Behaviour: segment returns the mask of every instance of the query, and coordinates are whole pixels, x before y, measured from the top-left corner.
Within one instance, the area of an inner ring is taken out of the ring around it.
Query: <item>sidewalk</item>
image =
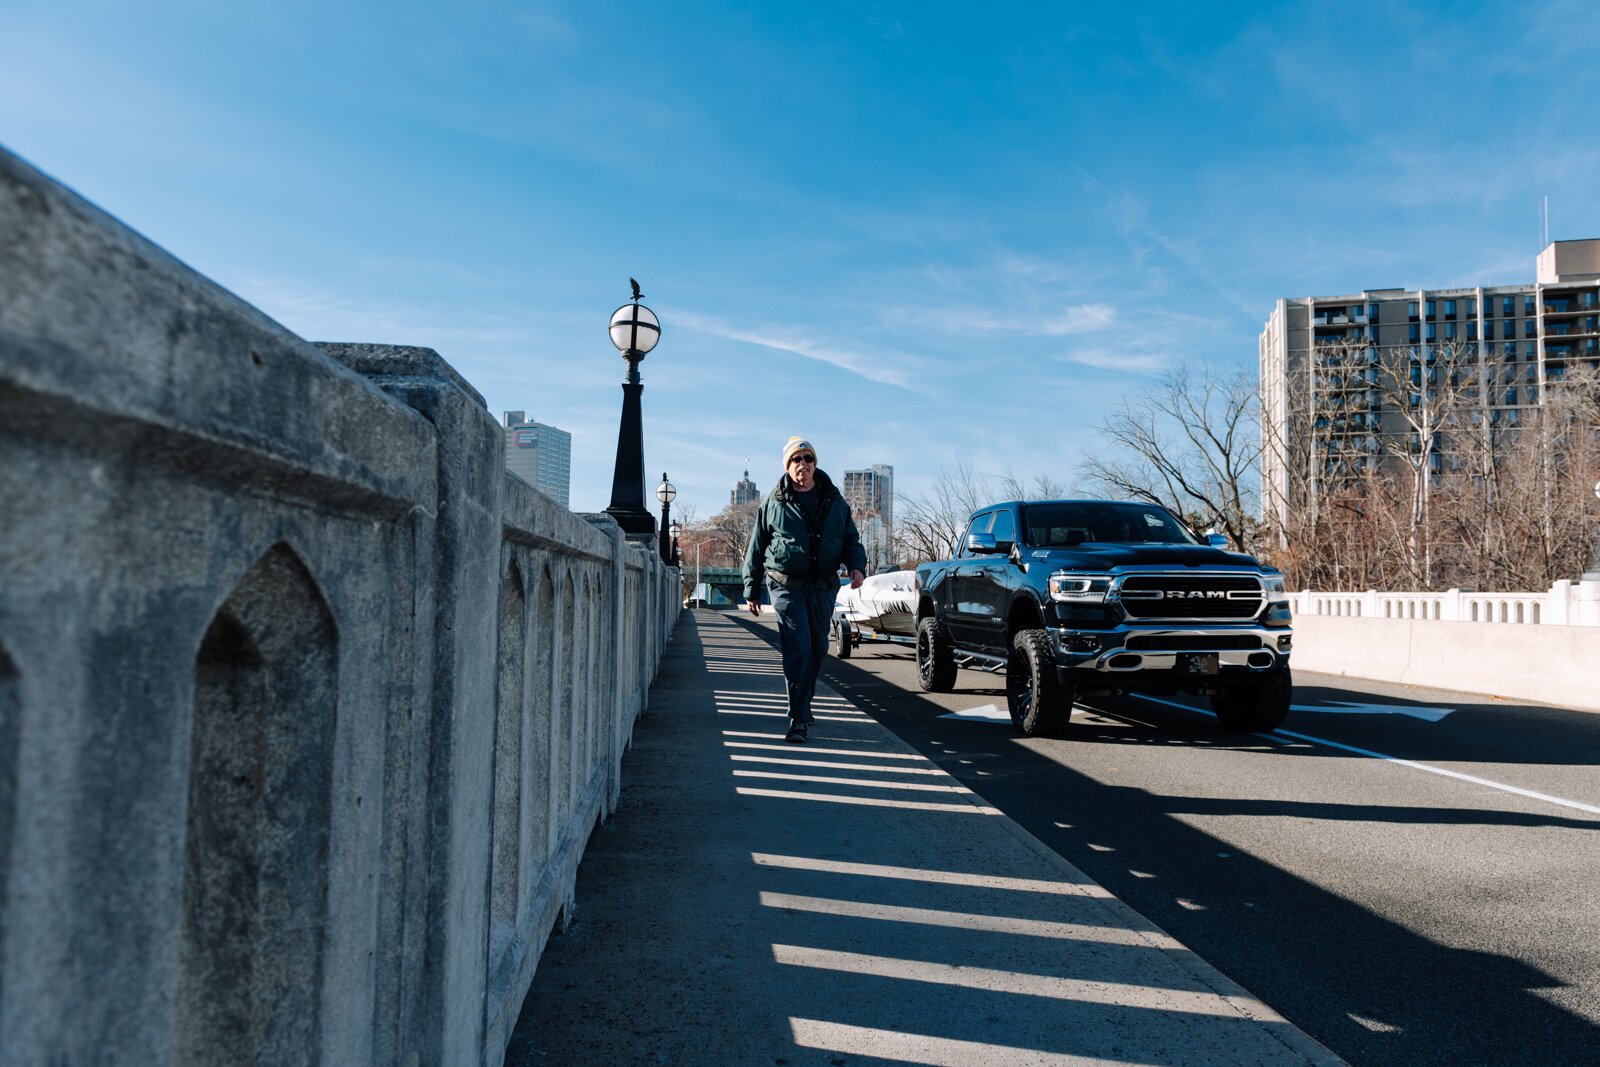
[[[1336,1057],[1134,912],[838,695],[820,685],[811,743],[785,745],[783,683],[777,650],[732,617],[701,611],[683,615],[624,764],[622,806],[595,834],[580,869],[572,926],[548,943],[506,1059],[508,1067],[575,1064],[783,1065],[1284,1064],[1338,1064]]]

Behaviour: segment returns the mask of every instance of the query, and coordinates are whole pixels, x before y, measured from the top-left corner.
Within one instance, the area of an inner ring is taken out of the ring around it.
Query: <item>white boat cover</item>
[[[840,587],[836,602],[836,613],[849,621],[873,627],[875,622],[892,613],[915,614],[916,600],[915,571],[903,570],[876,574],[866,578],[859,590],[852,590],[847,584]]]

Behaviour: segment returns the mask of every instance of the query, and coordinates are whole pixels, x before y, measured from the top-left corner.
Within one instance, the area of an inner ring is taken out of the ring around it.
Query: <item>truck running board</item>
[[[996,673],[1005,670],[1007,666],[1006,658],[975,652],[971,652],[958,649],[954,651],[954,658],[958,667]]]

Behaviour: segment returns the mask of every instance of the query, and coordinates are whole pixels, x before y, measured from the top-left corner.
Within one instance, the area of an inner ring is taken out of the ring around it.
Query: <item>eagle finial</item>
[[[642,299],[642,295],[639,283],[634,279],[630,277],[630,283],[632,290],[633,302],[637,302]]]

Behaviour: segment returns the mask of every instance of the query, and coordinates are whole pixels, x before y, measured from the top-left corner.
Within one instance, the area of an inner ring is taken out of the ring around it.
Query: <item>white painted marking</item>
[[[1279,729],[1273,733],[1260,735],[1272,740],[1292,739],[1325,746],[1435,774],[1456,779],[1572,809],[1600,815],[1600,806],[1570,800],[1539,792],[1369,750],[1287,730]],[[1214,718],[1214,713],[1177,702],[1139,694],[1129,694],[1144,700],[1167,705]]]
[[[1331,701],[1325,705],[1292,705],[1292,710],[1316,713],[1349,714],[1399,714],[1435,723],[1452,713],[1457,709],[1435,707]]]
[[[944,714],[938,717],[945,719],[1010,723],[1011,719],[1009,713],[1000,709],[993,703]]]

